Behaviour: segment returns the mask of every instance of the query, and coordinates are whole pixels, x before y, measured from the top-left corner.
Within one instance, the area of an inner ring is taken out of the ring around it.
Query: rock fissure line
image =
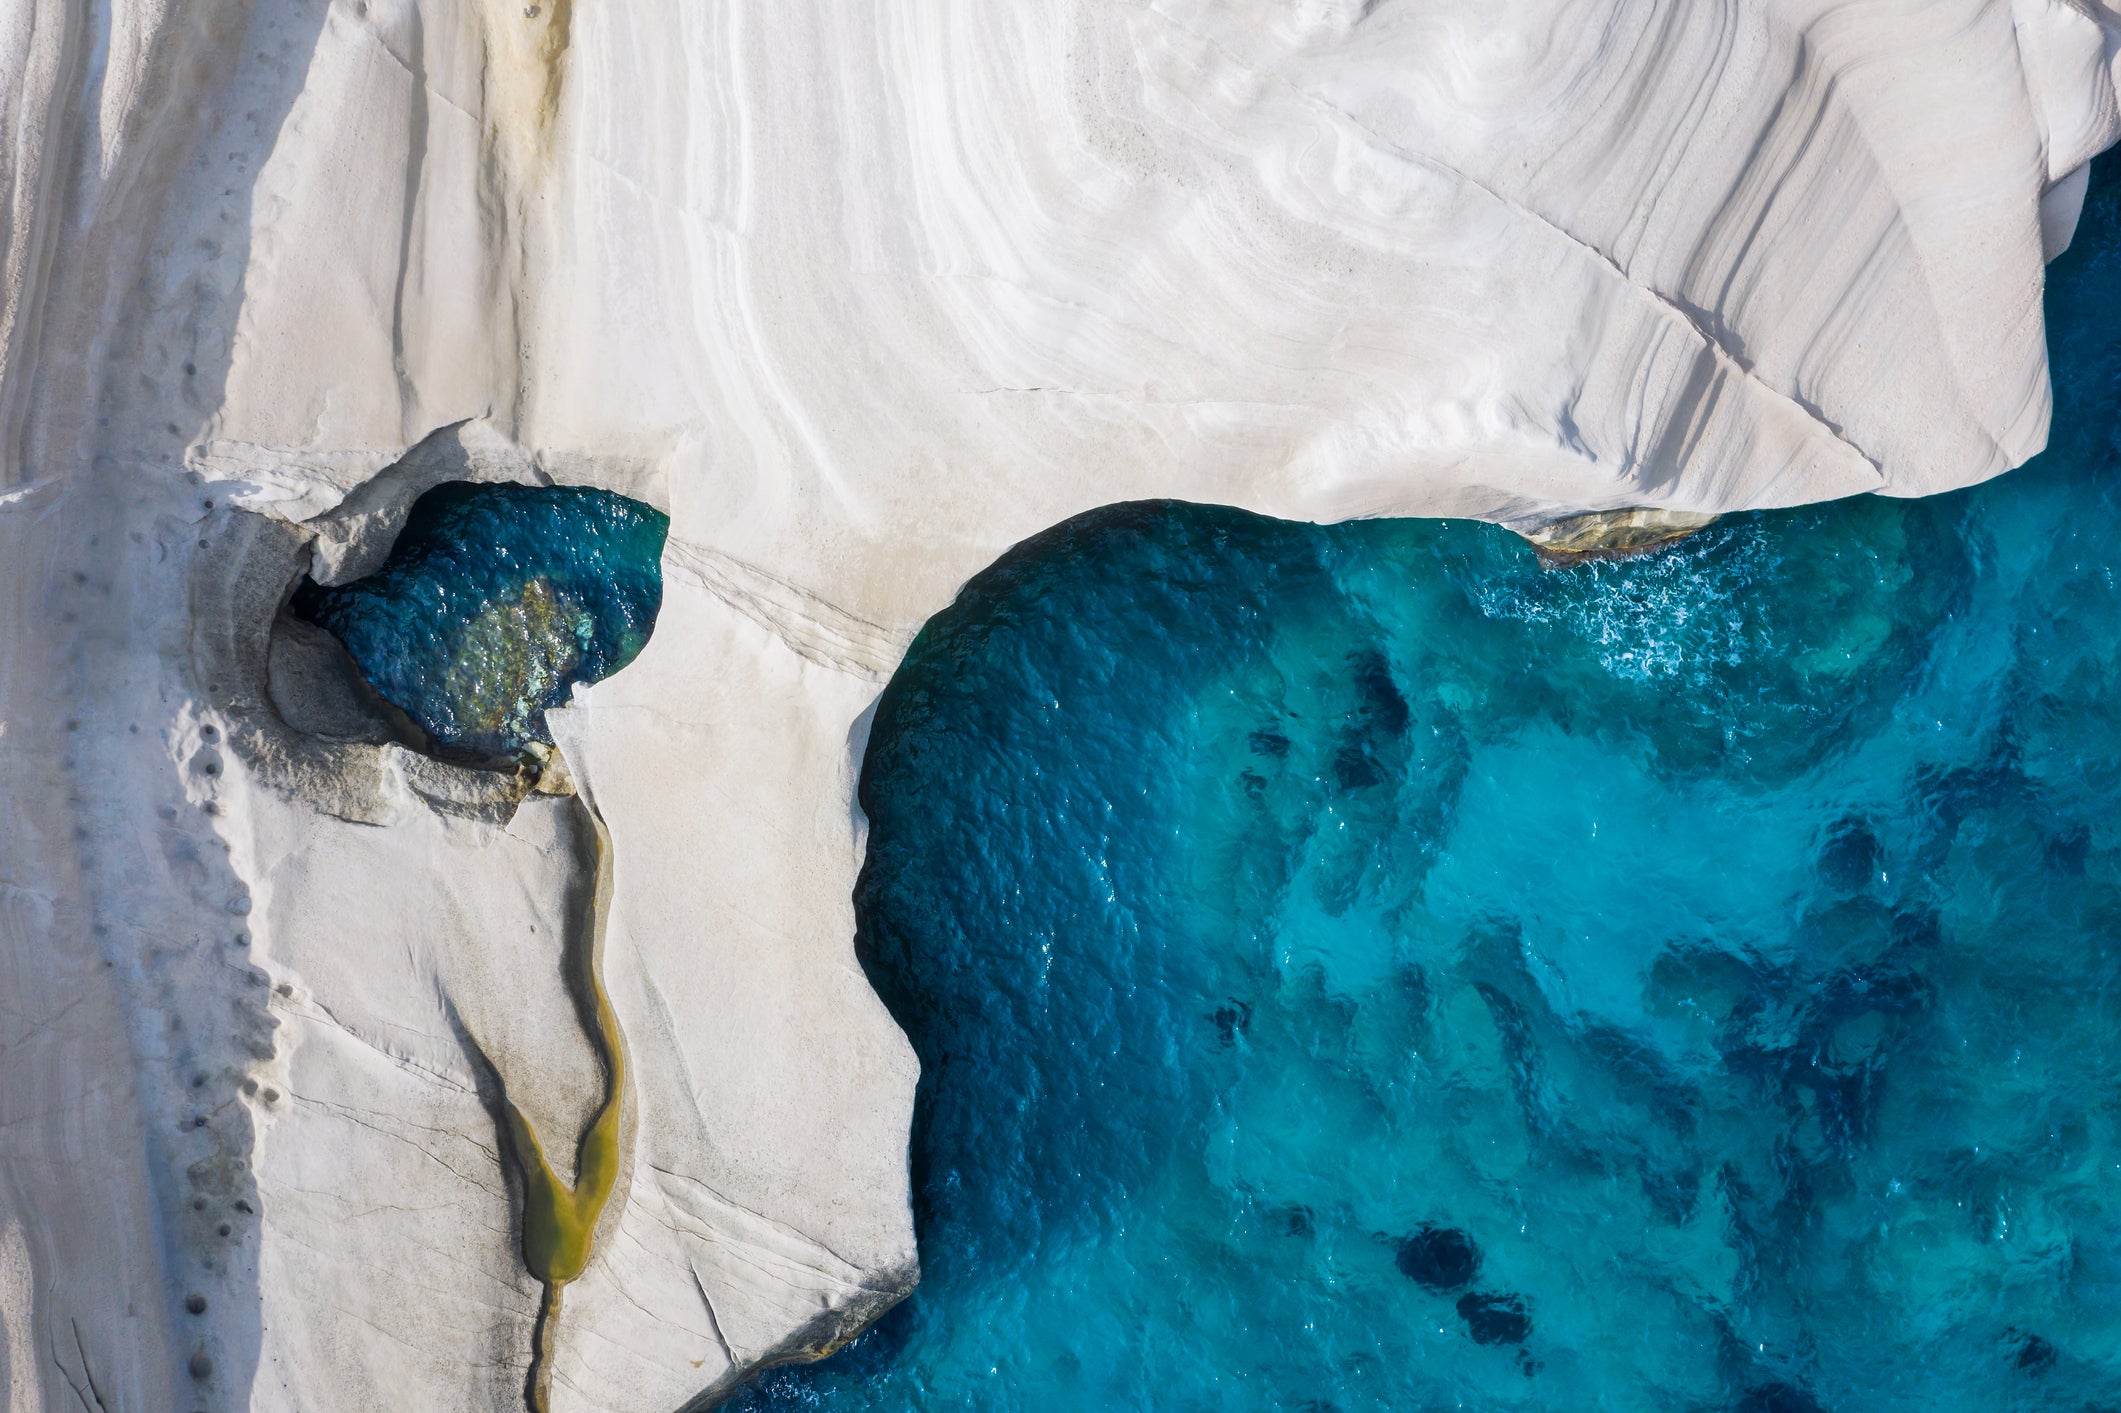
[[[626,1072],[624,1040],[600,976],[603,941],[613,887],[612,848],[608,831],[594,807],[577,798],[594,831],[596,854],[594,892],[563,962],[567,986],[595,1022],[588,1028],[605,1070],[605,1098],[578,1143],[574,1184],[560,1181],[529,1118],[503,1088],[502,1103],[511,1141],[510,1152],[524,1184],[523,1255],[527,1269],[544,1284],[544,1294],[535,1329],[526,1396],[532,1413],[548,1413],[553,1348],[563,1288],[583,1273],[592,1257],[595,1231],[614,1190],[619,1172]]]

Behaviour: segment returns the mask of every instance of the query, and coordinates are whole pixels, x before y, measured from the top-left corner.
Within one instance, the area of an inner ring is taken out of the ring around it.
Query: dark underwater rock
[[[1756,1387],[1750,1390],[1736,1406],[1733,1413],[1825,1413],[1823,1406],[1807,1391],[1801,1387],[1778,1381]]]
[[[1253,753],[1278,759],[1287,757],[1291,748],[1290,738],[1276,727],[1266,727],[1255,731],[1249,736],[1249,746]]]
[[[1480,1345],[1521,1344],[1530,1336],[1532,1325],[1523,1298],[1512,1294],[1476,1293],[1465,1294],[1457,1303],[1458,1313],[1466,1323],[1470,1337]]]
[[[1405,735],[1411,722],[1411,707],[1393,678],[1389,664],[1381,651],[1371,647],[1354,654],[1351,659],[1355,685],[1364,715],[1373,727],[1386,736],[1397,738]]]
[[[1477,1275],[1481,1259],[1479,1248],[1467,1234],[1455,1228],[1424,1225],[1419,1231],[1400,1242],[1394,1262],[1402,1273],[1427,1289],[1440,1292],[1459,1289],[1470,1284]]]
[[[1830,887],[1846,894],[1865,890],[1878,880],[1886,864],[1882,844],[1868,823],[1850,816],[1838,822],[1823,843],[1819,857],[1819,873]]]
[[[2014,1362],[2017,1369],[2033,1375],[2044,1374],[2057,1363],[2058,1351],[2050,1342],[2036,1334],[2024,1338]]]

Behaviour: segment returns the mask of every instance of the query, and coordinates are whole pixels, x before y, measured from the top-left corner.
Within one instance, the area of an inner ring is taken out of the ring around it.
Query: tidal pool
[[[639,655],[662,603],[660,560],[669,518],[632,499],[590,488],[452,483],[428,491],[414,504],[385,564],[371,576],[334,588],[304,580],[289,604],[295,614],[336,634],[372,688],[424,731],[427,745],[449,755],[500,760],[550,738],[544,711],[565,703],[574,683],[600,681]],[[564,983],[579,1007],[606,1076],[603,1098],[584,1133],[539,1135],[498,1074],[508,1142],[503,1150],[521,1185],[521,1242],[526,1267],[545,1286],[525,1396],[534,1411],[548,1407],[551,1347],[565,1289],[591,1260],[594,1232],[617,1180],[627,1087],[624,1041],[598,971],[614,869],[608,833],[586,800],[575,803],[594,840],[594,877],[578,917],[570,918]],[[547,1156],[555,1149],[574,1153],[574,1184],[563,1181]]]
[[[1928,501],[1864,500],[1732,519],[1655,559],[1543,572],[1521,541],[1485,525],[1397,520],[1325,529],[1170,503],[1113,508],[1065,525],[1007,555],[928,626],[880,704],[861,786],[872,834],[858,899],[863,962],[922,1056],[913,1168],[925,1283],[874,1331],[825,1364],[772,1372],[737,1402],[745,1409],[1413,1409],[1978,1410],[2115,1407],[2121,1400],[2121,504],[2121,169],[2104,162],[2075,248],[2052,269],[2048,305],[2059,402],[2051,451],[1987,487]]]
[[[660,557],[669,518],[638,501],[596,488],[457,483],[431,489],[415,503],[384,567],[363,579],[330,588],[305,580],[289,605],[295,614],[337,635],[377,693],[404,712],[444,753],[506,758],[534,741],[551,744],[543,712],[566,702],[573,684],[606,678],[637,656],[653,627],[661,601]]]

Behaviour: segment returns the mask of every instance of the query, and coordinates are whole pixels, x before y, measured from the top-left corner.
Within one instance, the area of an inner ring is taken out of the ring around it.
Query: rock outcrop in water
[[[494,0],[237,0],[216,6],[17,0],[7,9],[0,394],[0,1381],[8,1408],[520,1408],[542,1292],[523,1259],[489,1062],[540,1133],[581,1133],[604,1102],[605,1070],[560,977],[595,853],[574,801],[406,751],[277,611],[304,572],[341,583],[374,568],[418,493],[451,478],[600,485],[670,512],[659,627],[639,660],[553,717],[553,735],[613,850],[604,981],[631,1060],[617,1185],[551,1351],[554,1409],[666,1409],[845,1339],[909,1289],[916,1273],[904,1152],[916,1066],[853,959],[850,893],[863,842],[852,790],[876,693],[920,623],[1004,547],[1091,505],[1159,495],[1295,515],[1474,514],[1529,528],[1590,511],[1712,512],[1874,491],[1922,495],[2001,473],[2041,446],[2047,419],[2041,263],[2069,239],[2089,157],[2114,139],[2121,18],[2101,0],[1270,3],[526,6]]]

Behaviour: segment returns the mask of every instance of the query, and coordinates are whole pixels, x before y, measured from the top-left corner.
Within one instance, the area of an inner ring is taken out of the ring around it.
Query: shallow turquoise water
[[[913,1175],[926,1280],[915,1297],[834,1360],[768,1375],[741,1408],[1907,1410],[2087,1409],[2121,1405],[2121,588],[2121,447],[2121,169],[2104,168],[2078,246],[2052,273],[2049,307],[2060,400],[2053,451],[1998,483],[1927,502],[1868,500],[1733,519],[1656,560],[1545,572],[1513,536],[1478,524],[1402,521],[1319,529],[1193,506],[1121,506],[1066,525],[1011,553],[928,627],[879,708],[862,787],[873,831],[859,899],[863,960],[923,1058]]]
[[[661,605],[661,557],[668,517],[636,501],[600,489],[450,483],[427,492],[415,503],[385,565],[369,577],[331,588],[305,581],[290,604],[295,613],[332,631],[346,647],[372,687],[406,713],[444,752],[507,757],[533,740],[551,744],[543,711],[566,702],[575,682],[595,682],[628,664],[644,646]]]

